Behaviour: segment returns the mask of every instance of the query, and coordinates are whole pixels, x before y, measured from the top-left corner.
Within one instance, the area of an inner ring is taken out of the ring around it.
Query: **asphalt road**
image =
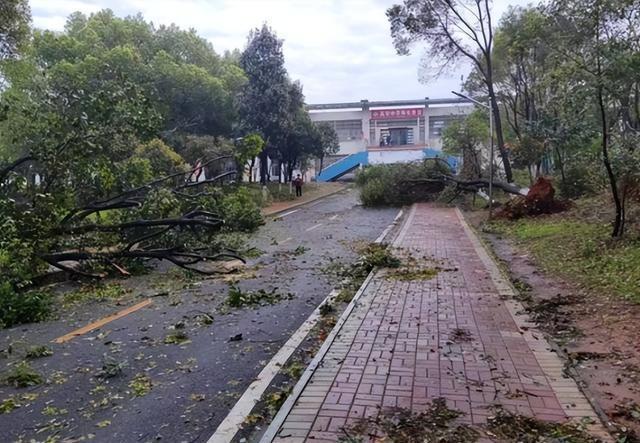
[[[0,415],[0,442],[46,441],[50,437],[60,438],[52,441],[140,442],[162,441],[175,442],[206,442],[242,393],[281,346],[336,285],[322,270],[332,261],[347,262],[356,258],[350,246],[355,241],[372,241],[390,224],[397,213],[396,209],[367,209],[359,206],[356,191],[346,191],[302,207],[275,220],[271,218],[252,239],[252,244],[266,253],[248,263],[247,276],[237,284],[244,291],[263,289],[293,296],[274,304],[253,308],[235,308],[224,314],[220,309],[230,289],[223,279],[183,280],[173,271],[132,278],[125,284],[133,289],[129,298],[118,303],[106,301],[69,306],[61,311],[57,320],[0,331],[0,366],[3,372],[24,356],[24,349],[30,345],[45,344],[53,349],[54,355],[30,361],[32,367],[44,375],[47,381],[38,387],[17,389],[0,385],[0,411],[4,400],[14,395],[23,406]],[[151,305],[61,345],[51,344],[52,340],[92,321],[136,303],[157,292],[168,294],[154,298]],[[97,376],[105,362],[122,366],[122,372],[109,379]],[[165,344],[165,338],[179,330],[187,334],[188,342],[181,344]],[[202,312],[214,317],[213,324],[202,324]],[[35,399],[23,399],[25,393],[38,395]],[[150,389],[145,395],[136,396],[135,391]],[[242,340],[228,340],[242,333]]]

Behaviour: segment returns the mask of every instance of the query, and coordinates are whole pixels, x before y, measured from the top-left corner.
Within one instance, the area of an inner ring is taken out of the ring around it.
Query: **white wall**
[[[385,164],[409,162],[422,160],[424,158],[424,154],[421,149],[405,150],[400,150],[397,149],[393,150],[369,150],[368,156],[369,164]]]
[[[370,132],[370,110],[351,109],[352,110],[310,111],[311,120],[316,122],[327,121],[352,120],[361,120],[363,138],[358,140],[341,141],[338,155],[347,155],[366,150],[368,146],[377,146],[379,142],[380,132],[379,127],[376,131],[376,138],[378,142],[369,140]],[[471,113],[475,108],[473,105],[465,104],[460,105],[438,106],[433,105],[425,108],[425,143],[428,148],[441,150],[442,146],[442,142],[441,137],[430,133],[428,120],[443,116],[462,116]],[[414,144],[421,144],[419,137],[419,126],[413,127],[414,133]]]
[[[334,111],[310,111],[309,114],[313,122],[348,120],[362,120],[362,130],[363,138],[358,140],[348,140],[339,142],[340,148],[337,155],[347,155],[366,150],[368,145],[369,129],[369,111],[355,110],[338,110]]]

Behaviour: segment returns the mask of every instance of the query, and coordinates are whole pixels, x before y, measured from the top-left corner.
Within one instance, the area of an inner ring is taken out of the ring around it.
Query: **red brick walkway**
[[[498,404],[520,414],[533,415],[540,419],[562,421],[568,418],[597,417],[573,381],[562,376],[562,363],[543,338],[520,312],[521,306],[506,297],[514,294],[457,210],[419,205],[413,207],[394,243],[400,254],[410,254],[425,266],[439,266],[444,269],[432,280],[404,281],[388,278],[384,270],[376,273],[360,296],[333,343],[297,399],[273,441],[282,442],[323,441],[334,442],[345,435],[341,430],[361,418],[374,416],[390,406],[422,411],[434,398],[444,397],[449,406],[465,413],[459,421],[481,425],[490,413],[488,407]],[[600,434],[603,430],[597,424],[592,430]]]

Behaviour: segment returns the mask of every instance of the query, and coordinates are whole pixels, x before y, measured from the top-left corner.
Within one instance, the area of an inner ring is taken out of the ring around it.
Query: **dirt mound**
[[[543,177],[539,177],[526,196],[517,197],[511,200],[499,209],[496,214],[497,218],[515,219],[530,216],[560,212],[568,208],[568,203],[555,199],[555,190],[550,180]]]

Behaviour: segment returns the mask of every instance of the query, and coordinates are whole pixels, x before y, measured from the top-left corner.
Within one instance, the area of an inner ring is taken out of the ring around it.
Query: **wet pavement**
[[[359,433],[363,423],[374,423],[378,417],[402,410],[417,414],[424,412],[435,399],[443,399],[449,408],[460,412],[459,423],[482,427],[498,405],[513,413],[533,417],[541,421],[590,423],[588,430],[605,441],[610,441],[593,409],[574,381],[564,374],[562,361],[523,311],[522,305],[512,299],[514,292],[458,211],[419,203],[413,207],[395,241],[396,254],[420,265],[406,278],[390,269],[380,269],[372,277],[308,383],[303,388],[284,422],[272,424],[265,440],[283,443],[334,442],[349,435],[349,441],[383,441],[385,435],[369,430]],[[433,271],[420,279],[419,269]]]
[[[67,441],[134,442],[164,441],[175,442],[202,442],[208,439],[241,394],[280,347],[336,285],[323,270],[332,262],[348,262],[356,257],[350,246],[357,241],[372,241],[390,224],[398,209],[366,209],[360,206],[355,191],[349,190],[291,211],[278,219],[270,218],[250,243],[265,253],[249,261],[244,278],[237,285],[244,291],[265,290],[292,296],[272,305],[219,310],[228,294],[228,283],[222,279],[191,279],[171,270],[128,279],[125,285],[133,290],[123,299],[68,306],[63,309],[58,319],[38,324],[20,326],[0,332],[0,366],[3,372],[24,356],[24,349],[32,345],[48,345],[54,355],[30,361],[31,366],[47,378],[44,384],[22,390],[0,385],[0,404],[12,396],[21,407],[0,414],[1,441]],[[53,344],[52,340],[86,324],[151,297],[152,304],[64,344]],[[166,336],[184,332],[184,344],[165,344]],[[98,376],[105,363],[116,372],[116,376],[108,378]],[[213,317],[213,323],[208,324],[206,314]]]

